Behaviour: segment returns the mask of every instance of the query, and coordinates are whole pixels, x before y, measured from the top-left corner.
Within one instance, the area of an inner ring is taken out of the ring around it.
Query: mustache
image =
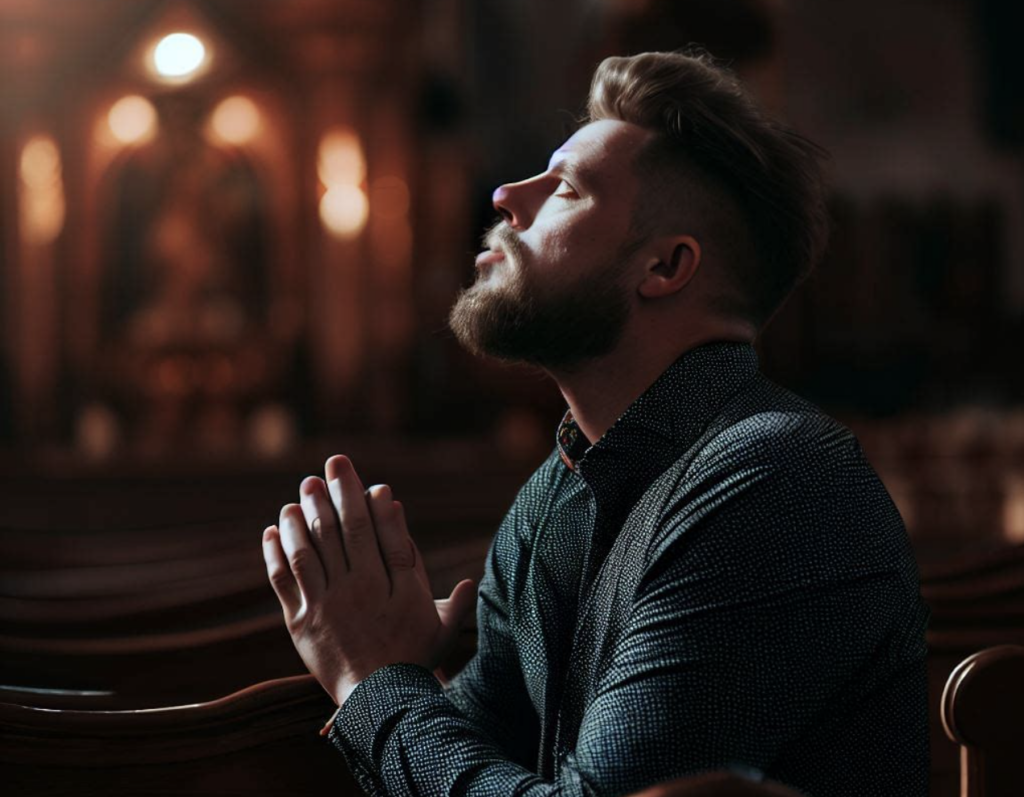
[[[482,243],[485,248],[503,251],[508,258],[520,262],[524,247],[521,241],[505,220],[501,219],[485,231],[482,237]]]

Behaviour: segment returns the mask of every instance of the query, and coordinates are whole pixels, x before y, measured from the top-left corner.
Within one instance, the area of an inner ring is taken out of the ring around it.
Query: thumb
[[[436,607],[442,627],[442,635],[446,642],[454,639],[463,623],[468,617],[475,604],[476,598],[476,585],[472,579],[464,579],[456,585],[447,599],[436,601]]]

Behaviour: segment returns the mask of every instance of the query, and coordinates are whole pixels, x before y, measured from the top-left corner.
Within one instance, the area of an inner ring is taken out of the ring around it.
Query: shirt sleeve
[[[861,700],[865,734],[885,711],[904,710],[905,689],[888,694],[887,674],[908,663],[915,691],[923,685],[923,631],[908,580],[894,567],[831,568],[813,552],[833,535],[846,533],[848,525],[887,522],[848,502],[841,514],[826,508],[829,474],[756,458],[719,464],[660,518],[661,530],[635,591],[624,628],[610,642],[571,751],[560,763],[557,780],[545,781],[512,754],[510,740],[496,732],[526,701],[521,686],[498,671],[499,690],[492,691],[474,679],[489,677],[486,655],[450,699],[428,670],[403,663],[382,668],[357,687],[337,717],[334,743],[379,779],[382,795],[623,795],[666,780],[711,769],[753,768],[784,776],[789,746],[799,746],[802,761],[809,746],[834,744],[829,711],[849,722]],[[893,772],[886,761],[851,761],[850,785],[861,793],[914,794],[893,789]],[[845,773],[799,773],[801,782],[818,776],[826,787],[815,795],[847,794],[831,788]],[[487,632],[499,651],[512,644],[496,613]],[[918,728],[916,714],[905,739],[893,738],[893,756],[905,756]],[[861,774],[873,766],[878,772],[877,790]]]
[[[516,544],[512,534],[505,535],[504,529],[499,531],[489,553],[478,593],[477,616],[477,651],[460,673],[453,678],[445,692],[447,697],[477,727],[485,730],[494,743],[516,762],[531,767],[537,759],[539,739],[539,721],[526,688],[510,624],[510,566],[514,570],[514,556],[506,557],[513,562],[502,562],[501,552],[504,546]]]

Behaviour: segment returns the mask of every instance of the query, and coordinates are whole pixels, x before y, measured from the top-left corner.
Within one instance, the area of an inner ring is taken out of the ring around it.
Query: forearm
[[[362,771],[361,786],[377,785],[371,792],[392,795],[504,794],[539,795],[585,793],[558,783],[545,782],[537,774],[511,758],[508,751],[495,741],[494,736],[456,706],[428,670],[414,665],[401,664],[384,667],[373,674],[354,691],[338,714],[329,737],[355,772]]]

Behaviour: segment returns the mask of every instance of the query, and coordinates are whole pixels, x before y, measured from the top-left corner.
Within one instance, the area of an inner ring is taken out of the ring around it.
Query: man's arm
[[[510,759],[524,766],[532,767],[537,760],[539,739],[539,722],[525,684],[511,628],[508,571],[515,568],[517,528],[523,520],[523,510],[515,504],[501,526],[490,548],[479,590],[477,609],[477,650],[463,670],[453,678],[445,693],[467,718],[486,731]]]
[[[898,568],[884,565],[884,550],[870,550],[871,522],[884,522],[850,503],[847,516],[825,508],[835,495],[834,470],[807,468],[804,460],[771,461],[754,447],[749,462],[724,459],[664,523],[664,533],[634,596],[630,620],[605,659],[603,673],[583,717],[573,752],[561,763],[559,779],[547,782],[512,757],[488,732],[449,699],[426,670],[402,664],[381,668],[358,686],[338,716],[331,738],[351,757],[379,776],[386,794],[616,795],[686,774],[738,765],[767,769],[788,766],[791,751],[829,750],[830,734],[843,732],[827,723],[827,716],[855,707],[849,721],[862,721],[867,734],[873,721],[888,722],[884,712],[905,711],[912,716],[891,739],[893,755],[911,762],[860,759],[851,751],[849,772],[820,772],[825,794],[844,794],[843,781],[855,789],[875,785],[885,794],[902,777],[914,795],[926,740],[918,734],[919,701],[923,707],[923,631],[912,585]],[[867,567],[828,561],[802,551],[852,533],[866,544]],[[902,666],[908,671],[910,690],[879,701],[871,692],[887,695],[886,677]],[[515,712],[520,694],[513,690],[506,710]],[[867,711],[857,716],[856,702],[863,698]]]

